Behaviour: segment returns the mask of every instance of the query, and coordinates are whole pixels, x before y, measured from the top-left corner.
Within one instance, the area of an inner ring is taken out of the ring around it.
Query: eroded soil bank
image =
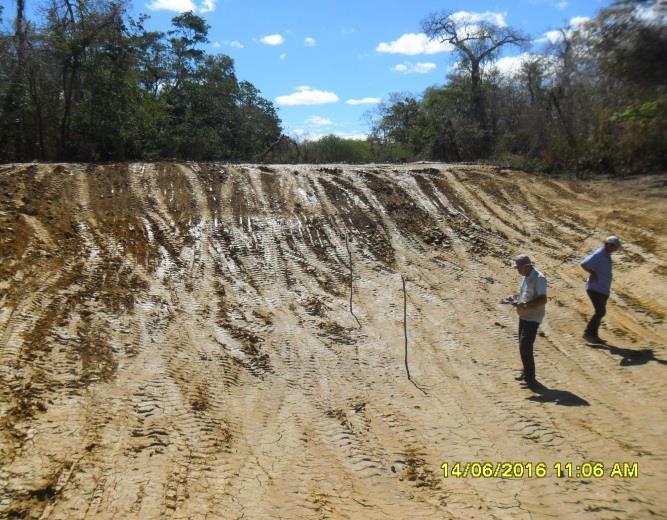
[[[173,163],[109,165],[4,165],[0,174],[0,516],[35,518],[576,518],[643,518],[667,516],[667,387],[667,228],[667,180],[663,177],[608,182],[552,180],[477,166],[424,165],[386,166],[273,166]],[[547,317],[536,343],[537,375],[544,386],[537,393],[521,388],[514,379],[520,367],[513,310],[497,302],[516,288],[517,272],[509,267],[512,256],[523,251],[533,255],[550,282]],[[609,340],[608,346],[590,347],[580,337],[590,310],[578,261],[610,234],[618,234],[627,246],[615,258],[614,290],[601,334]],[[547,478],[444,478],[439,465],[474,461],[547,463]],[[603,479],[556,478],[553,463],[603,462],[607,468]],[[401,273],[406,276],[410,372],[425,396],[405,375]],[[609,470],[614,462],[638,463],[639,479],[609,478]],[[349,270],[346,234],[353,262],[354,308],[361,329],[349,311]]]

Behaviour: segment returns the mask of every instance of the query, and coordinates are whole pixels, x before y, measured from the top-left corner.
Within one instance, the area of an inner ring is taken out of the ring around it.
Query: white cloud
[[[212,12],[215,10],[216,4],[216,0],[203,0],[202,4],[204,4],[198,10],[198,12],[203,13],[207,13]]]
[[[523,64],[533,57],[533,55],[529,53],[523,53],[517,56],[504,57],[499,59],[492,64],[503,76],[511,76],[515,75],[520,71]]]
[[[283,60],[287,58],[287,54],[285,53],[281,54],[280,53],[279,59]]]
[[[261,38],[260,41],[265,44],[275,46],[280,45],[284,43],[284,39],[282,35],[278,34],[271,34],[273,35],[268,35]]]
[[[428,62],[422,63],[416,63],[404,62],[393,67],[392,70],[405,74],[417,73],[420,74],[425,74],[435,69],[436,68],[436,64]]]
[[[376,51],[383,53],[412,55],[425,54],[434,54],[444,52],[452,51],[452,46],[447,43],[443,43],[433,39],[429,39],[427,35],[423,33],[416,34],[414,33],[408,33],[389,43],[382,42],[376,47]]]
[[[312,131],[301,128],[296,128],[289,134],[297,141],[310,141],[312,142],[321,140],[324,136],[331,135],[331,132]]]
[[[244,45],[237,41],[222,40],[222,42],[215,41],[212,45],[215,48],[220,48],[222,45],[240,49],[244,48]]]
[[[300,140],[305,138],[305,136],[309,134],[308,133],[305,129],[300,128],[296,128],[290,132],[291,136],[296,140]]]
[[[352,105],[375,104],[379,103],[382,99],[378,97],[363,97],[365,98],[357,99],[347,99],[346,104]]]
[[[214,11],[216,7],[216,0],[202,0],[201,5],[197,6],[192,0],[154,0],[145,6],[151,10],[163,10],[182,13],[188,11],[192,11],[196,13],[209,13]]]
[[[316,45],[316,41],[314,38],[310,37],[306,37],[304,40],[304,45],[308,47],[312,47]]]
[[[338,96],[333,92],[317,90],[307,86],[299,86],[293,94],[276,97],[276,102],[280,105],[292,106],[297,105],[313,105],[339,102]]]
[[[176,12],[196,11],[197,9],[194,3],[190,0],[155,0],[147,5],[148,9],[153,10],[164,10]]]
[[[334,135],[335,135],[342,138],[356,140],[366,140],[369,134],[354,132],[345,132],[339,131],[334,133]]]
[[[633,15],[638,19],[648,24],[667,24],[667,4],[665,3],[656,2],[649,6],[642,6],[640,5],[635,8]]]
[[[569,23],[569,27],[573,28],[577,28],[581,25],[591,20],[590,19],[589,17],[582,16],[578,16],[570,19]]]
[[[590,18],[582,16],[571,18],[567,26],[561,30],[553,30],[545,32],[541,38],[535,40],[536,43],[549,43],[554,44],[563,41],[564,37],[568,37],[572,36],[574,30],[580,29],[581,31],[583,25],[590,21]]]
[[[311,132],[301,128],[297,128],[290,132],[290,134],[296,141],[318,141],[327,136],[332,135],[346,139],[359,140],[366,140],[368,136],[367,134],[358,132],[347,132],[339,131],[323,133],[325,132]]]
[[[559,42],[563,40],[563,33],[559,30],[552,30],[545,33],[541,38],[534,40],[536,44],[537,43],[549,43],[554,44]]]
[[[538,60],[545,74],[548,76],[552,75],[558,66],[557,59],[553,56],[541,54],[527,53],[523,53],[516,56],[502,58],[494,62],[489,63],[484,66],[485,71],[494,68],[505,78],[511,78],[521,72],[522,66],[534,60]]]
[[[507,24],[505,18],[506,12],[501,13],[488,11],[481,13],[477,12],[459,11],[452,14],[451,18],[456,24],[465,25],[478,24],[476,23],[485,22],[490,23],[499,27],[506,27]]]
[[[330,119],[319,116],[310,116],[306,121],[306,123],[314,125],[323,126],[332,125],[333,123]]]

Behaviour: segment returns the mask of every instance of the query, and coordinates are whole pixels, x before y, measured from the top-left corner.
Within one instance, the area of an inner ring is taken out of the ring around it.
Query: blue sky
[[[131,10],[135,16],[142,12],[151,15],[147,25],[149,29],[164,30],[169,28],[171,18],[181,11],[192,9],[211,25],[206,52],[228,54],[234,59],[238,78],[252,82],[264,96],[275,103],[286,132],[291,136],[312,138],[331,133],[350,137],[363,135],[369,130],[362,115],[393,92],[421,93],[427,86],[444,83],[449,68],[454,62],[452,53],[419,35],[421,20],[431,12],[446,10],[470,17],[480,17],[513,26],[544,42],[558,28],[594,15],[599,8],[610,4],[610,0],[491,0],[487,1],[383,0],[135,0]],[[5,7],[5,21],[13,15],[13,5],[7,0],[1,0]],[[515,65],[517,60],[505,59],[501,65],[508,67]],[[31,12],[37,3],[27,0]]]

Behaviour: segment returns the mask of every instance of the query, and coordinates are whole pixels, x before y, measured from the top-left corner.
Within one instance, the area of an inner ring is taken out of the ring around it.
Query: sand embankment
[[[569,182],[474,166],[423,165],[389,166],[277,166],[140,163],[125,165],[13,165],[0,167],[0,516],[38,518],[529,518],[647,518],[667,516],[667,322],[667,191],[665,177],[606,182]],[[509,265],[512,254],[530,252],[550,281],[547,317],[536,343],[537,374],[544,387],[536,393],[521,388],[514,379],[520,367],[512,309],[497,302],[516,288],[517,274]],[[615,257],[615,282],[604,329],[609,346],[593,348],[579,338],[590,310],[578,261],[612,232],[625,240],[626,248]],[[440,464],[479,461],[545,462],[547,478],[443,478]],[[553,463],[578,465],[595,461],[606,465],[603,479],[556,478]],[[407,380],[403,360],[403,297],[400,275],[407,276],[410,371],[425,394]],[[639,479],[610,478],[609,471],[614,462],[638,463]],[[354,309],[362,328],[349,313],[347,233],[353,262]]]

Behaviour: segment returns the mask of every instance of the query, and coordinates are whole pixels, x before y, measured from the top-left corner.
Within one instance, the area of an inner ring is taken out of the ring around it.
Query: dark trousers
[[[606,305],[609,296],[592,290],[587,290],[587,293],[593,305],[595,313],[590,320],[586,328],[585,333],[598,338],[598,330],[602,319],[606,313]]]
[[[533,352],[533,347],[537,334],[539,323],[520,319],[519,322],[519,341],[520,353],[523,365],[524,380],[530,381],[535,379],[535,366]]]

